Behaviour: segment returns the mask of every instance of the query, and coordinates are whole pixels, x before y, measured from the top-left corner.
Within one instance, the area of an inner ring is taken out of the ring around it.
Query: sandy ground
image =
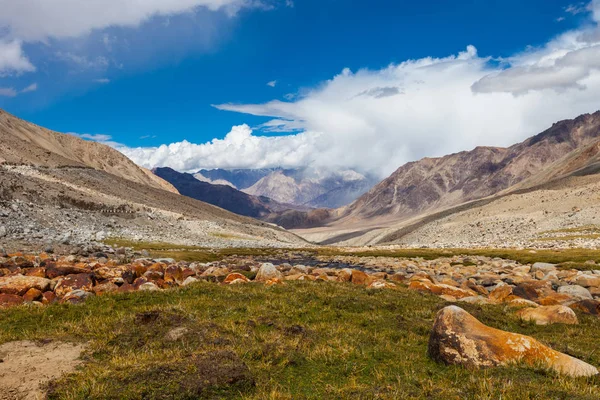
[[[85,347],[84,345],[58,342],[40,343],[29,341],[8,342],[0,346],[0,400],[36,400],[45,398],[44,386],[49,382],[75,370],[77,366],[81,364],[79,358]]]

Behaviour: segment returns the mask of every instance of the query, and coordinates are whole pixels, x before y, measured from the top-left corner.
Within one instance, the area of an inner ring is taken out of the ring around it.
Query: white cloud
[[[302,133],[290,136],[274,137],[262,137],[252,135],[252,130],[246,125],[234,126],[224,139],[216,139],[204,144],[195,144],[185,141],[157,147],[139,148],[130,148],[120,145],[114,146],[138,164],[150,168],[161,166],[168,166],[180,171],[194,172],[202,168],[256,168],[269,167],[275,165],[286,167],[293,167],[312,164],[315,149],[320,149],[320,135],[311,133]]]
[[[110,144],[118,145],[117,143],[110,141],[112,140],[112,136],[111,135],[101,134],[91,134],[83,133],[85,134],[72,133],[71,131],[70,135],[76,136],[83,139],[93,141]]]
[[[592,10],[592,2],[588,3],[580,2],[581,3],[571,4],[566,7],[565,8],[565,12],[570,14],[572,15],[576,15],[588,12]]]
[[[61,60],[72,64],[78,68],[84,70],[103,70],[107,69],[110,63],[106,57],[102,56],[98,56],[90,58],[88,56],[76,54],[69,52],[57,52],[56,57]]]
[[[110,79],[106,78],[98,78],[100,79],[95,79],[94,82],[102,84],[106,84],[110,83]]]
[[[21,90],[21,93],[26,93],[33,92],[37,91],[38,87],[37,83],[34,83]]]
[[[138,148],[116,147],[136,162],[147,167],[168,166],[179,170],[192,171],[202,168],[295,167],[309,166],[360,170],[386,176],[402,164],[427,156],[437,156],[473,148],[479,145],[507,146],[542,131],[558,120],[572,117],[599,109],[600,72],[590,68],[588,76],[581,79],[581,89],[565,85],[562,91],[531,88],[531,84],[511,76],[505,77],[505,84],[522,92],[518,97],[506,92],[475,92],[471,86],[491,75],[495,77],[504,72],[490,65],[490,59],[478,56],[476,48],[469,46],[465,51],[453,56],[410,60],[378,70],[361,70],[354,72],[347,69],[291,102],[275,100],[262,104],[218,104],[218,109],[274,118],[258,128],[272,132],[303,130],[290,136],[254,136],[247,126],[235,127],[224,139],[202,144],[193,144],[186,141],[152,148]],[[545,49],[518,56],[521,61],[551,57],[571,66],[594,58],[591,54],[575,53],[558,57]],[[523,91],[524,84],[530,85],[529,91]]]
[[[13,97],[17,96],[18,93],[17,92],[14,88],[0,88],[0,96],[5,97]]]
[[[0,0],[0,26],[8,29],[9,35],[27,41],[42,41],[48,38],[65,38],[82,36],[89,33],[93,30],[98,30],[113,26],[135,27],[155,16],[170,16],[192,11],[197,7],[203,7],[212,11],[224,10],[231,15],[235,14],[239,9],[257,3],[246,0],[94,0],[82,1],[78,0]]]
[[[355,72],[345,69],[341,73],[287,101],[274,100],[260,104],[225,104],[214,106],[218,109],[272,118],[256,128],[271,132],[293,131],[301,133],[285,136],[255,136],[247,125],[235,127],[224,139],[201,144],[194,144],[186,141],[157,147],[139,148],[117,147],[135,161],[147,167],[166,166],[185,171],[193,171],[201,168],[290,167],[310,166],[360,170],[386,176],[402,164],[428,156],[437,156],[470,149],[480,145],[508,146],[546,129],[557,121],[600,109],[600,32],[595,24],[561,35],[542,47],[529,49],[506,59],[495,59],[479,56],[475,47],[471,46],[459,54],[440,58],[430,57],[402,62],[377,70],[362,69]],[[592,3],[591,9],[600,15],[599,0]]]
[[[25,55],[22,49],[22,43],[18,40],[11,40],[11,41],[0,39],[0,77],[12,74],[18,74],[24,72],[32,72],[36,69],[30,62]]]
[[[268,81],[267,86],[274,87],[277,85],[277,80],[274,80],[269,82]]]

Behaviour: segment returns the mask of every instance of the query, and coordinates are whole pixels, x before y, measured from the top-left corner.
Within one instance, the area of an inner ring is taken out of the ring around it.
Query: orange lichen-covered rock
[[[596,300],[583,300],[578,302],[577,302],[570,305],[570,308],[587,314],[596,315],[600,315],[600,301]]]
[[[65,277],[59,279],[55,289],[56,296],[62,297],[75,290],[81,290],[87,292],[92,292],[93,282],[92,278],[90,274],[78,274],[74,275],[69,275]]]
[[[249,282],[249,279],[245,276],[239,273],[232,273],[228,275],[227,276],[222,283],[226,284],[230,284],[234,282],[236,283]]]
[[[43,293],[39,290],[35,288],[30,288],[23,296],[23,300],[27,302],[31,302],[40,300],[42,297]]]
[[[541,305],[545,306],[560,305],[567,305],[573,303],[577,301],[577,299],[574,299],[571,295],[562,293],[552,293],[540,299],[539,298],[537,302]]]
[[[22,296],[30,289],[33,288],[37,289],[43,292],[47,290],[51,285],[51,281],[47,279],[34,276],[13,275],[15,276],[0,277],[0,293],[10,294]]]
[[[409,285],[409,289],[416,290],[424,292],[429,292],[440,296],[442,295],[451,296],[457,299],[468,297],[476,296],[477,294],[473,291],[459,288],[443,284],[434,284],[424,280],[422,281],[412,281]]]
[[[351,277],[351,282],[358,285],[368,285],[372,283],[374,279],[365,273],[361,271],[356,270],[352,270]]]
[[[501,284],[489,293],[489,300],[494,303],[501,303],[507,300],[508,297],[512,295],[513,291],[512,287],[505,284]]]
[[[540,299],[546,297],[555,293],[552,288],[552,285],[550,281],[528,281],[518,284],[513,290],[513,294],[519,297],[536,302]]]
[[[526,320],[532,320],[538,325],[545,325],[557,323],[568,324],[577,324],[578,320],[576,315],[573,310],[565,306],[559,305],[552,306],[543,306],[535,308],[525,308],[517,311],[517,315]]]
[[[499,366],[522,362],[529,365],[544,365],[562,374],[576,377],[597,375],[598,371],[595,367],[575,358],[556,351],[527,336],[503,331],[486,326],[464,310],[455,306],[449,306],[438,312],[429,341],[428,352],[431,358],[440,362],[474,368]]]
[[[0,308],[14,306],[22,304],[25,300],[23,298],[17,295],[11,294],[0,294]]]

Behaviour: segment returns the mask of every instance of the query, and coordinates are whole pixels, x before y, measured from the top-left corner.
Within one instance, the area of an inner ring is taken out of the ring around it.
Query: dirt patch
[[[0,346],[0,400],[35,400],[45,398],[44,388],[49,382],[58,378],[62,375],[72,372],[82,362],[78,359],[85,348],[83,344],[56,342],[38,343],[31,341],[19,341],[6,343]]]

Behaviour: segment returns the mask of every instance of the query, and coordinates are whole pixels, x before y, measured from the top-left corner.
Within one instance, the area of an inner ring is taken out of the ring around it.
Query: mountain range
[[[592,175],[600,171],[599,157],[600,141],[600,112],[556,123],[549,129],[520,143],[507,148],[493,147],[478,147],[472,150],[437,158],[426,158],[403,165],[389,177],[378,184],[351,204],[336,210],[319,223],[320,228],[300,232],[308,238],[329,243],[348,242],[358,244],[387,242],[392,239],[398,240],[405,228],[441,212],[438,216],[446,218],[454,211],[461,212],[470,206],[475,207],[480,203],[472,203],[485,198],[487,204],[508,195],[534,191],[538,188],[570,177]]]
[[[334,171],[303,168],[294,169],[273,168],[269,169],[240,169],[226,170],[222,169],[200,170],[194,175],[198,180],[208,183],[230,186],[251,195],[259,197],[267,197],[279,203],[310,208],[337,208],[348,204],[369,190],[378,180],[372,176],[364,175],[352,170]]]

